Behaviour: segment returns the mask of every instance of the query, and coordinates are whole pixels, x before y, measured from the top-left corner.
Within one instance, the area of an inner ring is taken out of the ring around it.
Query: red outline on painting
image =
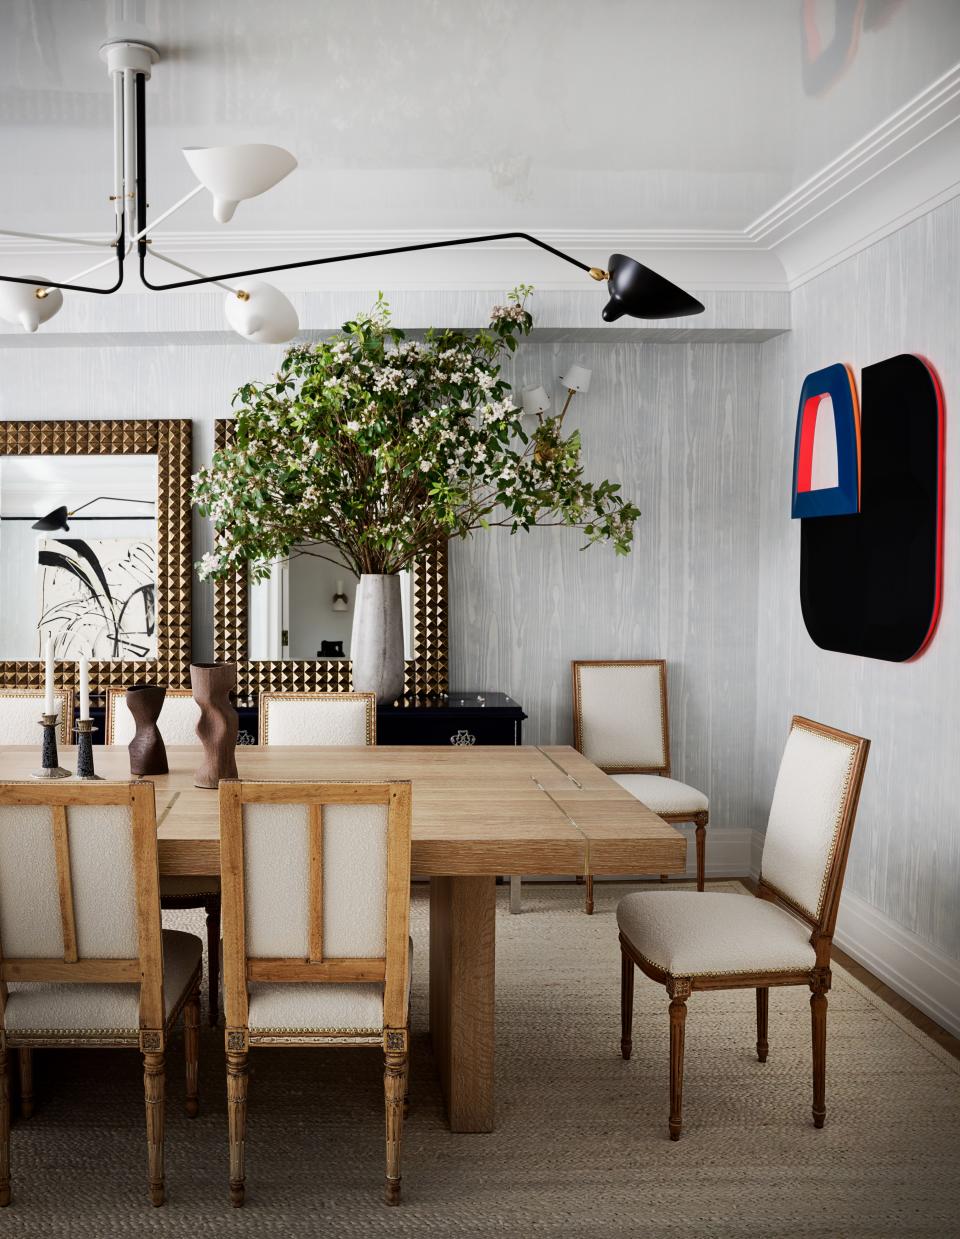
[[[912,662],[918,659],[925,651],[932,640],[938,625],[942,608],[945,513],[945,407],[942,387],[937,370],[927,358],[919,354],[913,354],[925,366],[931,377],[936,397],[938,416],[938,504],[935,591],[934,606],[929,627],[923,641],[915,653],[905,661]]]

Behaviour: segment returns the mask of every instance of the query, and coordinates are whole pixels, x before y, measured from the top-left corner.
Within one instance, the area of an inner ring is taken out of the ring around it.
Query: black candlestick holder
[[[44,714],[38,722],[43,728],[41,759],[41,769],[32,772],[32,777],[39,779],[58,779],[71,777],[70,771],[59,765],[56,731],[59,721],[59,714]]]
[[[75,729],[78,737],[77,762],[77,777],[84,780],[98,780],[102,778],[95,773],[93,756],[92,733],[97,728],[91,719],[82,719],[77,722]]]

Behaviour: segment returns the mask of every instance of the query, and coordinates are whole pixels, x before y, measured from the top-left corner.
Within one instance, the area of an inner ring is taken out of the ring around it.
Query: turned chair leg
[[[697,890],[702,893],[705,888],[705,842],[707,819],[707,814],[698,814],[695,820],[695,831],[697,878]]]
[[[148,1177],[151,1202],[155,1206],[163,1205],[165,1197],[164,1160],[165,1056],[163,1052],[146,1052],[144,1056],[144,1085],[148,1155]]]
[[[588,915],[594,914],[594,881],[592,876],[587,876],[585,880],[586,886],[585,910]]]
[[[199,978],[197,984],[191,993],[184,1007],[184,1044],[186,1075],[186,1086],[185,1109],[188,1117],[193,1118],[197,1116],[199,1108],[199,1039],[200,1005]]]
[[[242,1207],[245,1197],[245,1135],[247,1111],[248,1069],[248,1056],[246,1052],[227,1052],[227,1090],[228,1112],[230,1192],[231,1204],[235,1207]]]
[[[410,1094],[409,1081],[410,1075],[409,1050],[404,1064],[403,1075],[403,1116],[404,1120],[408,1119],[410,1106]],[[407,1044],[409,1048],[409,1025],[407,1031]]]
[[[10,1142],[10,1083],[8,1067],[8,1055],[5,1046],[0,1041],[0,1207],[8,1206],[10,1202],[9,1150]]]
[[[30,1119],[34,1112],[33,1072],[33,1050],[28,1047],[21,1047],[18,1052],[20,1084],[20,1116],[24,1119]]]
[[[209,1011],[209,1024],[214,1027],[218,1024],[219,1006],[220,939],[221,913],[221,897],[217,895],[205,902],[208,955]]]
[[[399,1051],[387,1050],[385,1057],[384,1086],[386,1121],[386,1155],[385,1200],[387,1205],[398,1205],[401,1198],[401,1146],[404,1111],[404,1099],[408,1069],[408,1050]]]
[[[813,991],[811,997],[813,1068],[813,1100],[812,1113],[815,1128],[823,1128],[825,1119],[826,1031],[827,1008],[828,1004],[824,985],[813,982],[811,986]]]
[[[634,962],[621,947],[621,1054],[624,1060],[629,1060],[632,1052],[632,1031],[634,996],[635,968]]]
[[[756,992],[757,1032],[756,1048],[758,1060],[762,1063],[766,1062],[768,1054],[768,1021],[769,989],[765,987],[757,987]]]
[[[670,1104],[669,1131],[671,1140],[679,1140],[682,1128],[682,1090],[683,1080],[685,1023],[687,1011],[686,1000],[691,991],[689,981],[675,979],[668,989],[671,999],[669,1010],[670,1030]]]

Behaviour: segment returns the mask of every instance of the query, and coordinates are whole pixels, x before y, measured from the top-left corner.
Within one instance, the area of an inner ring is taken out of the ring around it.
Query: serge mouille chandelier
[[[61,282],[37,277],[0,276],[0,317],[31,332],[58,312],[63,304],[62,289],[100,295],[114,294],[123,283],[125,262],[136,249],[141,280],[147,289],[161,291],[211,284],[226,290],[224,309],[229,326],[246,338],[261,343],[282,343],[292,338],[300,328],[295,308],[284,294],[269,283],[253,278],[267,273],[386,255],[513,239],[523,240],[586,272],[594,280],[607,282],[609,297],[601,316],[609,323],[626,315],[647,320],[702,313],[704,306],[691,295],[633,259],[621,254],[612,254],[605,269],[591,267],[538,238],[522,231],[449,239],[304,260],[212,275],[204,275],[155,248],[153,230],[204,189],[212,194],[214,219],[228,223],[240,202],[268,191],[298,166],[294,156],[279,146],[257,144],[184,149],[183,154],[199,182],[190,192],[147,223],[146,85],[160,52],[148,43],[119,40],[108,42],[99,49],[113,84],[114,117],[113,236],[103,241],[0,229],[0,235],[112,250],[110,255]],[[147,256],[185,272],[190,277],[158,285],[148,278]],[[115,264],[116,277],[108,288],[79,283],[90,273]]]

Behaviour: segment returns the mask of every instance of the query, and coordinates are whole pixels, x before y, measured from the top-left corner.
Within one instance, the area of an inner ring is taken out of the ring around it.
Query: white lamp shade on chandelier
[[[592,373],[590,369],[578,364],[573,364],[566,368],[565,374],[560,377],[560,381],[567,390],[579,392],[585,392],[589,389]]]
[[[525,388],[522,393],[522,410],[524,415],[533,416],[545,413],[550,407],[551,401],[543,385],[534,387]]]
[[[287,297],[271,284],[256,280],[247,280],[240,292],[229,292],[224,299],[225,316],[232,329],[252,342],[267,344],[283,343],[291,339],[299,329],[299,322],[296,310]]]
[[[63,298],[59,288],[47,288],[45,280],[38,278],[33,283],[0,283],[0,318],[12,324],[19,325],[29,333],[36,332],[40,324],[50,319],[62,308]]]
[[[217,222],[226,223],[232,218],[239,202],[255,197],[269,190],[293,171],[297,166],[297,161],[291,153],[279,146],[267,144],[240,144],[231,146],[184,148],[183,154],[195,176],[213,196],[213,214]]]

